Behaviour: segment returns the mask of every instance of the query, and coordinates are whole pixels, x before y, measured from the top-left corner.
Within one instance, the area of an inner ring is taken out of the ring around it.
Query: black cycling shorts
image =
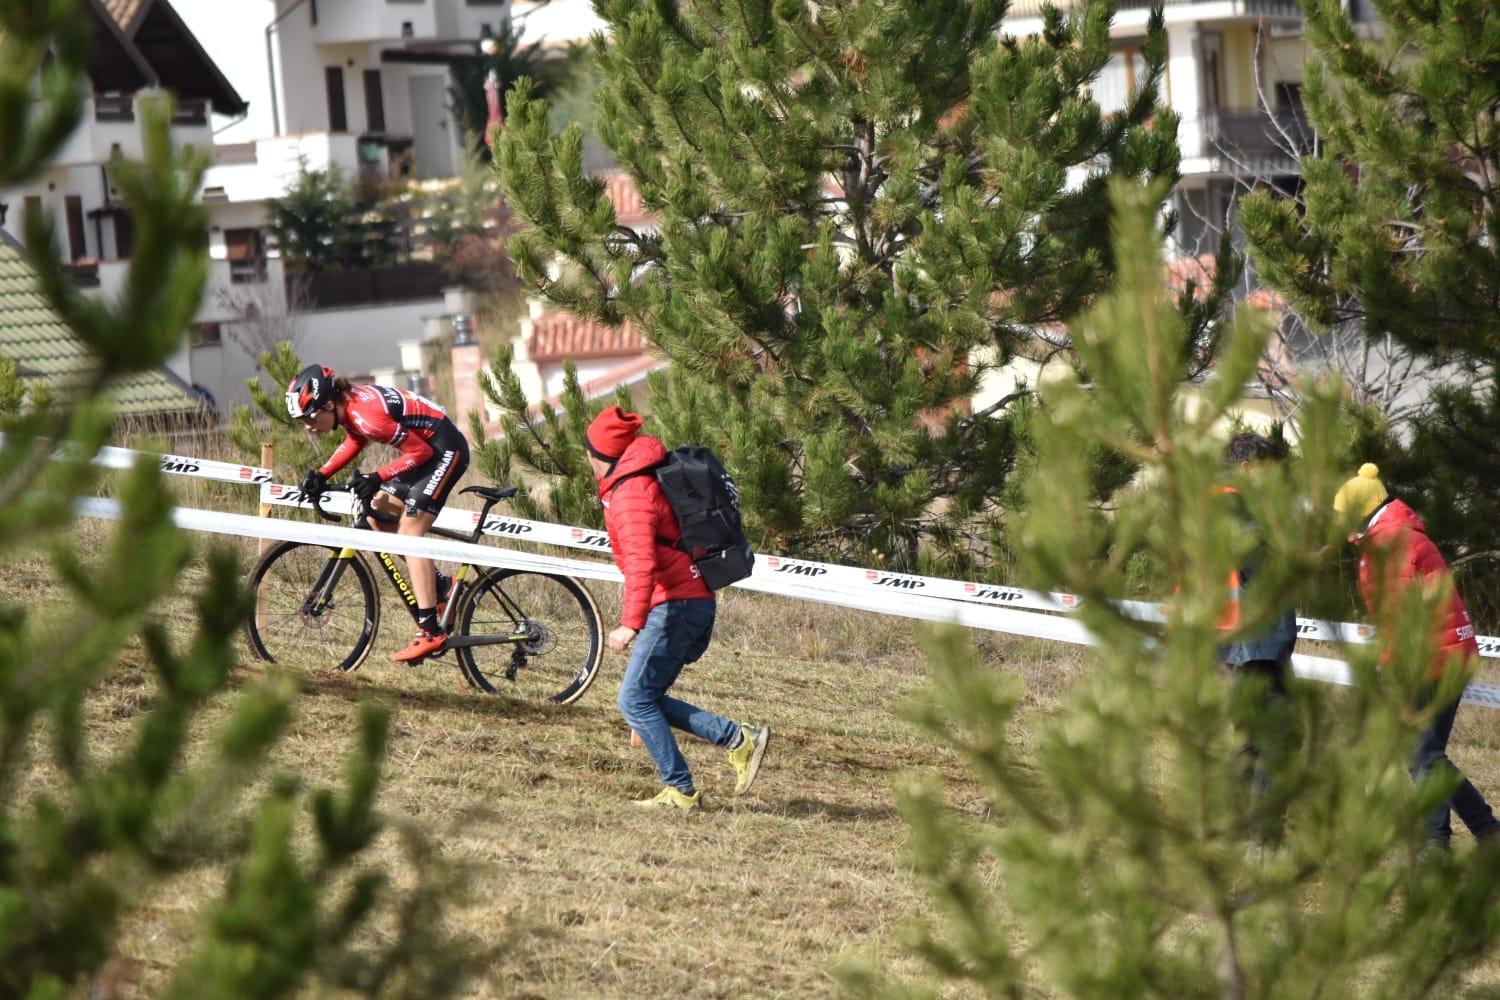
[[[382,490],[404,501],[406,516],[414,516],[422,512],[439,513],[452,490],[467,469],[471,457],[466,437],[449,421],[435,432],[429,441],[435,453],[427,462],[383,485]]]

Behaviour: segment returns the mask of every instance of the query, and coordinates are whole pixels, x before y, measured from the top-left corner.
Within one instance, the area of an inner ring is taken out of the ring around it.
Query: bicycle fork
[[[299,610],[304,617],[319,618],[326,609],[334,606],[334,595],[336,587],[350,561],[356,557],[356,549],[344,548],[326,562],[317,580],[304,599]]]

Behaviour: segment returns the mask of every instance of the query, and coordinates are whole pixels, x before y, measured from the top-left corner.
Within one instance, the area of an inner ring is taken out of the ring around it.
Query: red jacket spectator
[[[1467,609],[1452,584],[1450,570],[1428,535],[1421,519],[1405,502],[1389,498],[1376,466],[1366,462],[1334,497],[1334,509],[1346,519],[1346,525],[1357,529],[1350,536],[1360,550],[1359,578],[1362,597],[1379,627],[1391,629],[1410,586],[1433,589],[1446,588],[1447,598],[1434,610],[1431,625],[1437,650],[1428,673],[1429,681],[1441,677],[1449,667],[1466,667],[1479,653]],[[1440,772],[1458,778],[1452,796],[1434,809],[1424,821],[1430,847],[1447,850],[1451,837],[1451,812],[1457,812],[1468,829],[1481,841],[1500,837],[1500,824],[1484,797],[1445,754],[1460,701],[1456,698],[1444,705],[1433,705],[1437,685],[1428,683],[1416,700],[1418,710],[1432,706],[1437,710],[1419,726],[1410,761],[1413,781]]]
[[[1421,517],[1402,500],[1391,498],[1377,508],[1356,541],[1360,551],[1359,580],[1362,596],[1377,627],[1389,627],[1397,614],[1407,587],[1415,582],[1435,589],[1447,583],[1451,595],[1435,613],[1433,628],[1438,649],[1430,674],[1438,678],[1449,665],[1461,666],[1479,654],[1474,629],[1461,596],[1451,585],[1451,574],[1445,560],[1428,535]]]
[[[667,451],[661,440],[639,433],[631,441],[608,476],[599,481],[599,491],[614,559],[625,580],[620,624],[639,631],[644,628],[649,610],[669,600],[713,598],[691,557],[670,545],[682,537],[676,518],[650,469],[666,460]]]

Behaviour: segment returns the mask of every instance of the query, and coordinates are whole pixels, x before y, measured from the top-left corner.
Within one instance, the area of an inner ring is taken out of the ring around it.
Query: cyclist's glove
[[[350,478],[350,491],[363,502],[367,504],[371,502],[379,491],[383,482],[379,474],[374,472],[366,474],[355,471]]]
[[[300,485],[300,489],[309,499],[321,497],[327,485],[327,477],[317,469],[310,469],[306,474]]]

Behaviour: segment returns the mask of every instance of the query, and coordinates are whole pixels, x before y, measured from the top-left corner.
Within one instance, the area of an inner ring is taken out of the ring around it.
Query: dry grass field
[[[686,671],[675,693],[732,718],[771,725],[774,735],[760,778],[747,796],[733,797],[733,773],[720,750],[685,737],[682,744],[705,798],[705,812],[691,816],[636,809],[631,802],[657,791],[654,768],[642,748],[632,748],[613,701],[624,655],[608,652],[600,681],[576,705],[561,707],[473,693],[451,661],[437,660],[409,669],[387,659],[407,638],[406,622],[392,605],[376,650],[362,671],[343,675],[315,663],[289,664],[303,681],[296,717],[273,762],[313,787],[337,784],[361,700],[379,698],[396,708],[381,804],[386,816],[422,825],[465,870],[465,893],[447,909],[451,927],[497,950],[470,996],[529,998],[682,997],[821,997],[836,994],[830,969],[853,953],[873,954],[904,976],[920,973],[898,947],[902,924],[931,910],[908,864],[908,829],[895,809],[894,788],[910,772],[937,772],[948,782],[955,807],[982,818],[986,804],[953,755],[904,720],[900,706],[921,693],[926,671],[911,622],[730,591],[721,603],[719,634],[705,659]],[[127,924],[114,996],[152,997],[189,946],[199,910],[222,886],[223,871],[209,869],[176,879],[145,900]],[[1070,647],[984,634],[976,637],[985,665],[1023,677],[1029,692],[1023,726],[1059,709],[1065,688],[1086,666],[1082,652]],[[138,650],[131,652],[92,706],[91,731],[97,749],[123,744],[151,695],[150,679]],[[1500,795],[1500,717],[1471,707],[1461,714],[1453,754],[1482,787]],[[238,687],[271,669],[246,653],[235,682]],[[401,849],[393,832],[380,841],[382,860],[397,864]],[[617,588],[594,583],[610,625]],[[1497,969],[1486,965],[1475,981],[1493,982]],[[84,533],[108,530],[85,521]]]

